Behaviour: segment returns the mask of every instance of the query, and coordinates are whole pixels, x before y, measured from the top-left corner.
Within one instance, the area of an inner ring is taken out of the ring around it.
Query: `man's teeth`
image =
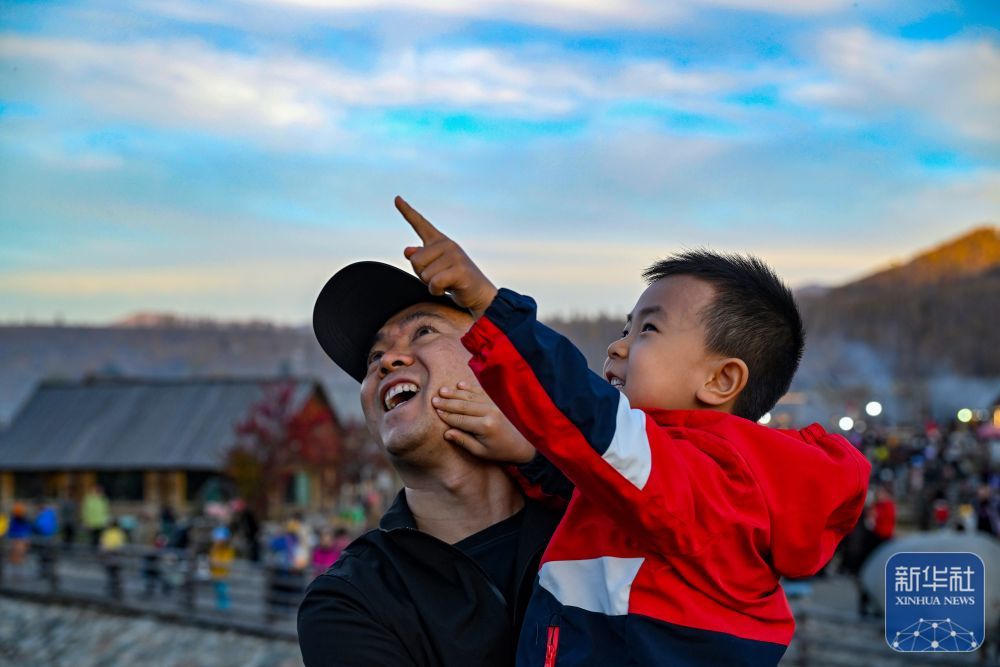
[[[399,404],[406,401],[404,400],[409,397],[404,397],[397,401],[395,399],[398,395],[408,392],[415,395],[419,391],[419,387],[412,383],[400,383],[390,388],[386,393],[384,399],[384,403],[386,410],[391,410]]]

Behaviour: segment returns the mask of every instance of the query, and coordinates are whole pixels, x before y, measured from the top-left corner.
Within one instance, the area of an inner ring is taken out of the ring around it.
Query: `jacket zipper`
[[[558,649],[560,629],[558,622],[558,616],[555,616],[550,622],[547,630],[546,653],[545,651],[544,667],[555,667]]]

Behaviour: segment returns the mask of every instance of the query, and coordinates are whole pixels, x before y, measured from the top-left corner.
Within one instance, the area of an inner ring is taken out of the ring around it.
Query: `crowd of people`
[[[97,484],[88,490],[80,502],[16,501],[7,513],[0,511],[0,536],[5,544],[7,574],[13,581],[37,576],[45,580],[54,576],[53,563],[58,549],[66,557],[95,554],[106,572],[106,594],[119,600],[124,595],[123,578],[131,558],[142,582],[143,596],[170,596],[196,582],[211,582],[218,610],[231,608],[230,582],[237,559],[267,574],[268,606],[276,613],[292,613],[309,581],[334,563],[359,526],[363,528],[368,518],[365,502],[352,505],[332,520],[312,516],[308,522],[300,513],[282,523],[261,522],[242,499],[204,504],[196,513],[181,514],[168,505],[145,508],[135,514],[115,513],[103,489]],[[29,553],[37,554],[38,573],[28,571]]]
[[[872,463],[872,481],[868,500],[862,518],[840,546],[837,571],[859,578],[864,562],[883,543],[905,533],[938,531],[942,530],[985,535],[1000,539],[1000,433],[990,426],[977,427],[959,424],[942,427],[929,422],[921,429],[878,429],[851,435],[854,442]],[[859,584],[858,613],[863,617],[874,612],[869,593]]]
[[[242,499],[204,505],[199,512],[185,517],[168,505],[116,516],[104,491],[95,484],[78,504],[71,501],[15,502],[7,512],[0,512],[0,536],[6,539],[6,560],[11,578],[52,575],[53,550],[88,549],[98,554],[105,569],[108,595],[122,597],[124,564],[128,556],[136,558],[144,596],[171,596],[192,579],[211,582],[219,610],[231,608],[230,581],[237,559],[262,569],[268,577],[267,604],[274,614],[292,614],[307,584],[335,562],[346,545],[382,511],[383,500],[364,488],[333,518],[293,516],[283,522],[262,524]],[[946,427],[929,424],[920,429],[872,429],[863,434],[852,434],[853,441],[873,464],[869,497],[862,519],[842,543],[836,565],[839,572],[857,576],[866,558],[881,544],[903,531],[954,530],[1000,536],[1000,438],[991,431],[957,424]],[[36,552],[37,574],[27,571],[30,550]],[[862,597],[860,611],[868,612],[868,600]]]
[[[1000,433],[990,425],[975,427],[959,424],[942,427],[929,422],[922,428],[908,432],[878,431],[866,433],[859,445],[873,464],[873,488],[881,489],[883,501],[896,498],[904,502],[901,509],[906,512],[907,523],[917,530],[924,531],[945,528],[1000,536]]]

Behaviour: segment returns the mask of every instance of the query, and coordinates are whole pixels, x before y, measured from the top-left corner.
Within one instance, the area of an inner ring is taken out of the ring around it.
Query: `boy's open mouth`
[[[624,388],[625,384],[624,380],[612,374],[608,373],[606,377],[611,385],[620,391]]]
[[[383,403],[387,412],[410,400],[418,394],[420,390],[419,386],[411,382],[404,381],[390,386],[383,392]]]

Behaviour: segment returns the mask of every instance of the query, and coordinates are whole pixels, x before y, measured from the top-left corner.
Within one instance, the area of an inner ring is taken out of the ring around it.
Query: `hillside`
[[[807,350],[793,388],[811,394],[814,408],[796,418],[825,420],[849,403],[890,395],[906,397],[910,407],[900,407],[896,413],[909,418],[931,409],[946,413],[956,405],[984,405],[1000,392],[1000,232],[993,226],[974,230],[900,264],[838,287],[812,286],[797,293],[807,326]],[[309,327],[285,327],[262,323],[225,323],[146,313],[127,318],[113,327],[37,326],[0,326],[0,424],[8,421],[39,380],[49,377],[77,378],[93,373],[144,376],[299,374],[317,377],[324,383],[338,412],[346,418],[361,419],[356,383],[333,365],[318,346]],[[578,344],[595,370],[600,370],[608,343],[619,335],[623,322],[607,317],[553,321],[552,325]]]
[[[904,379],[945,372],[974,377],[1000,377],[1000,229],[985,226],[920,254],[904,264],[881,271],[813,297],[800,295],[799,299],[809,334],[810,352],[817,353],[827,348],[830,340],[849,340],[864,344],[876,351],[897,376]]]
[[[844,286],[839,290],[885,289],[914,287],[955,281],[976,276],[1000,267],[1000,228],[985,226],[973,230],[955,239],[946,242],[937,247],[922,253],[904,264],[885,269]]]

